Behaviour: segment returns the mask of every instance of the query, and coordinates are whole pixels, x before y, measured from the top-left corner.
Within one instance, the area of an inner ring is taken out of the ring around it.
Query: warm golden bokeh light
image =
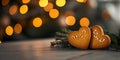
[[[58,7],[62,7],[65,6],[66,2],[66,0],[56,0],[56,4]]]
[[[82,17],[84,18],[80,19],[80,26],[84,26],[88,27],[90,23],[88,18],[86,17]]]
[[[86,0],[75,0],[78,2],[82,3],[86,3],[88,1]]]
[[[16,14],[17,10],[18,10],[18,6],[17,5],[13,5],[9,8],[9,12],[11,16],[12,15]]]
[[[7,26],[5,30],[5,33],[9,36],[11,36],[13,34],[13,30],[12,26]]]
[[[14,26],[14,30],[16,34],[20,34],[22,32],[22,28],[21,24],[17,24]]]
[[[43,23],[41,18],[37,17],[33,19],[33,23],[32,21],[34,27],[38,27],[37,28],[42,26],[42,22]]]
[[[23,3],[29,3],[31,1],[29,0],[22,0]]]
[[[49,2],[47,6],[45,7],[44,8],[45,11],[48,12],[51,10],[49,9],[53,9],[53,4]]]
[[[0,45],[2,43],[0,40]]]
[[[26,5],[22,5],[20,8],[20,13],[22,14],[26,14],[28,11],[28,6]]]
[[[66,16],[66,21],[65,21],[67,25],[72,26],[75,24],[76,20],[74,16],[68,16],[67,18]]]
[[[10,0],[2,0],[1,4],[4,6],[8,5],[9,1]]]
[[[57,18],[59,15],[59,11],[56,9],[51,9],[49,12],[49,16],[52,18]]]
[[[46,7],[48,4],[48,0],[39,0],[39,6],[42,7]]]

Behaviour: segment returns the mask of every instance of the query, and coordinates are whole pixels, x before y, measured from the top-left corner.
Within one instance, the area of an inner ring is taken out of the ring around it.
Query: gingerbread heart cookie
[[[78,30],[80,31],[74,31],[68,34],[68,40],[71,45],[77,48],[84,49],[88,49],[89,44],[91,36],[91,32],[89,27],[82,27]]]
[[[109,46],[111,42],[110,37],[108,35],[104,35],[104,32],[101,26],[97,25],[96,25],[92,27],[92,33],[90,45],[90,48],[94,49],[98,49],[105,48]]]

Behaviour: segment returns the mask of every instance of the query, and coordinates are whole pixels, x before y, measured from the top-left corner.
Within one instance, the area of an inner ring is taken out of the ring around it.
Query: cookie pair
[[[68,40],[71,45],[77,48],[84,49],[88,49],[89,45],[91,49],[100,49],[108,47],[110,45],[111,41],[109,36],[104,34],[104,32],[101,26],[100,25],[96,25],[91,28],[93,29],[91,29],[88,27],[84,26],[82,27],[77,31],[70,32],[68,35]]]

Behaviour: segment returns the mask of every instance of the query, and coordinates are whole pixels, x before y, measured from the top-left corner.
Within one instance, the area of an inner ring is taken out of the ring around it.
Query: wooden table
[[[54,40],[54,38],[50,38],[48,39],[39,39],[23,41],[15,42],[2,43],[0,46],[0,60],[120,60],[120,52],[109,51],[101,50],[83,50],[68,48],[50,48],[50,42]]]

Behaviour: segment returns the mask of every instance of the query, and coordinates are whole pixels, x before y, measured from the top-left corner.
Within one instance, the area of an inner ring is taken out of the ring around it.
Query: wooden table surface
[[[54,40],[54,38],[49,38],[47,39],[37,39],[28,41],[27,39],[27,41],[11,42],[2,43],[0,46],[0,60],[120,60],[120,52],[109,51],[103,50],[83,50],[68,48],[50,48],[50,42]]]

